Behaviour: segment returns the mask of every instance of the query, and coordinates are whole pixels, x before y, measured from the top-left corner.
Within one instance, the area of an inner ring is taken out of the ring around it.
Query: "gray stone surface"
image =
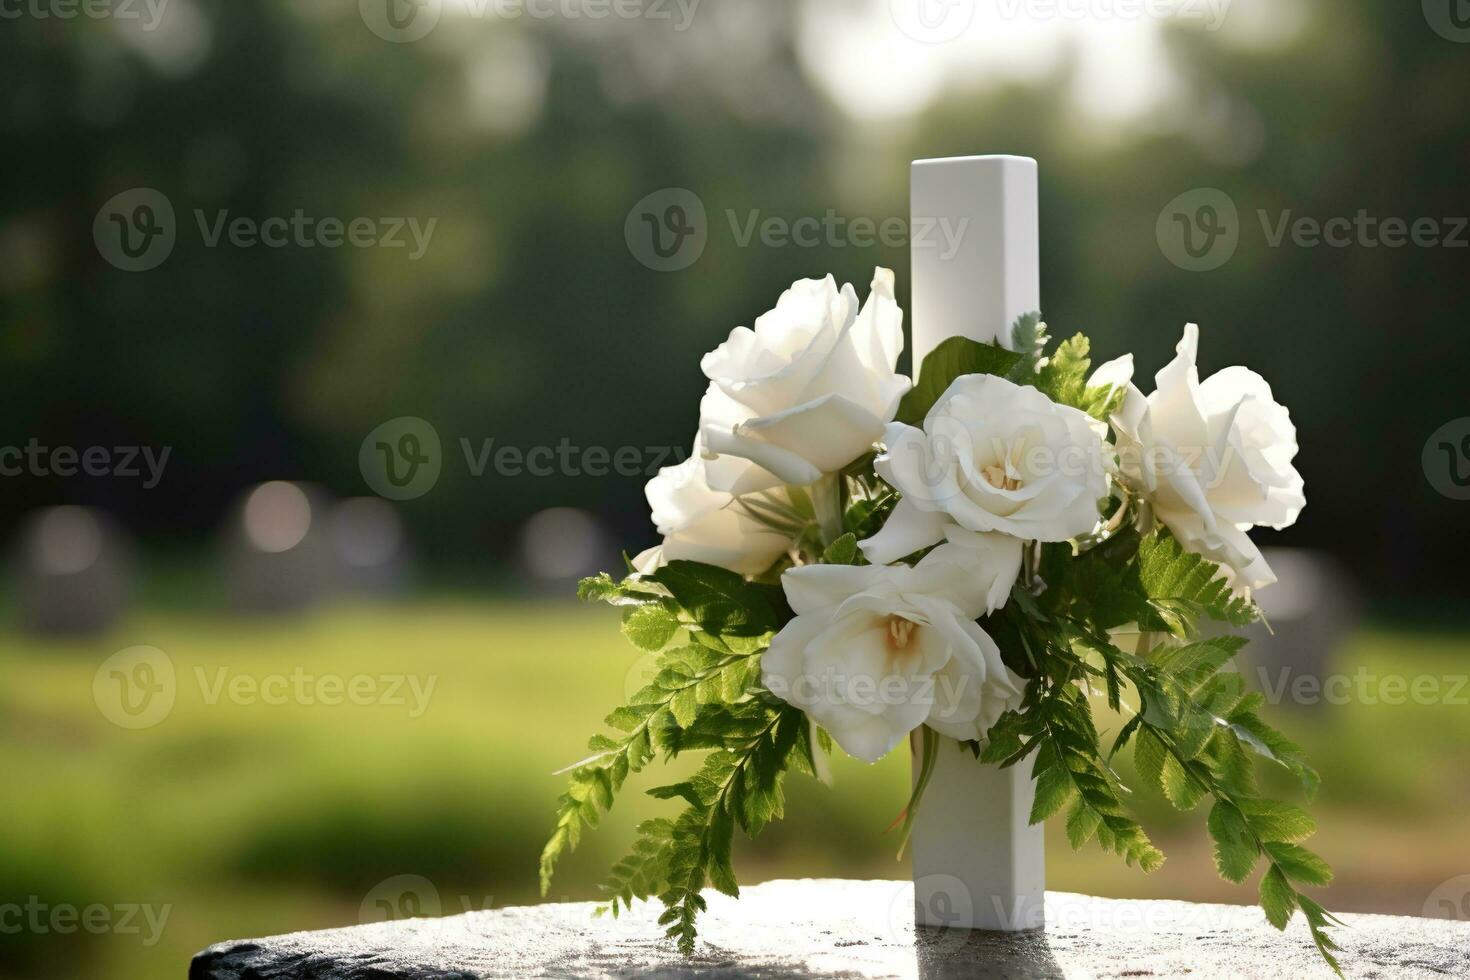
[[[1099,899],[1067,893],[1047,893],[1047,930],[1015,934],[913,929],[911,883],[898,881],[782,880],[746,888],[740,901],[709,893],[698,955],[686,960],[660,935],[656,903],[616,920],[591,917],[592,903],[506,908],[438,919],[414,919],[220,944],[201,952],[192,963],[190,980],[390,980],[479,980],[483,978],[586,977],[730,978],[737,977],[1102,978],[1107,977],[1294,978],[1330,977],[1298,916],[1284,935],[1273,930],[1255,907]],[[1470,922],[1375,915],[1344,915],[1349,927],[1337,930],[1345,973],[1350,977],[1470,977]]]

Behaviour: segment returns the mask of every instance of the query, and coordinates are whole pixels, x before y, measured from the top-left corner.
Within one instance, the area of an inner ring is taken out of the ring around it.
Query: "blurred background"
[[[1470,316],[1470,23],[1459,0],[1057,0],[360,0],[0,0],[0,368],[0,536],[6,550],[0,652],[0,975],[181,977],[194,950],[230,938],[535,901],[535,865],[567,764],[646,667],[607,611],[575,606],[573,581],[655,542],[641,488],[690,448],[703,381],[697,358],[769,306],[792,279],[833,273],[865,293],[874,265],[893,266],[906,304],[909,160],[1002,151],[1040,160],[1043,310],[1055,334],[1087,331],[1100,358],[1135,350],[1143,380],[1168,361],[1186,320],[1202,324],[1201,370],[1245,362],[1269,379],[1297,425],[1310,504],[1295,528],[1262,538],[1285,582],[1261,597],[1277,628],[1243,665],[1323,771],[1317,848],[1338,870],[1329,908],[1470,918],[1470,630],[1464,550],[1470,523],[1470,415],[1465,374]],[[787,819],[736,852],[742,876],[907,876],[886,827],[904,803],[909,762],[898,753],[877,767],[839,763],[832,788],[794,779]],[[1098,894],[1254,902],[1214,875],[1200,813],[1177,815],[1146,793],[1138,803],[1170,861],[1153,877],[1053,839],[1049,886]],[[668,809],[633,785],[559,876],[555,898],[587,899],[640,818]]]

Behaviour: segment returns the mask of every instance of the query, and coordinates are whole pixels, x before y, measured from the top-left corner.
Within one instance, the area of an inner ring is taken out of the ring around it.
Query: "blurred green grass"
[[[103,975],[119,980],[183,976],[190,954],[217,940],[355,923],[365,896],[379,881],[400,874],[421,874],[437,886],[445,911],[536,901],[535,864],[562,782],[552,771],[579,758],[602,715],[639,681],[647,661],[621,639],[610,611],[553,603],[495,603],[448,599],[387,606],[330,608],[294,619],[248,620],[155,605],[101,638],[63,641],[0,633],[0,757],[10,792],[0,850],[0,902],[169,906],[169,917],[156,946],[136,935],[36,932],[0,935],[0,972],[7,976]],[[1463,832],[1470,791],[1464,767],[1470,712],[1458,704],[1352,704],[1309,711],[1275,708],[1276,721],[1306,746],[1324,774],[1317,847],[1339,870],[1327,904],[1338,909],[1418,913],[1435,884],[1470,870],[1470,838]],[[797,777],[789,785],[788,819],[737,849],[737,868],[748,882],[774,876],[907,876],[884,829],[905,802],[909,765],[901,752],[872,767],[838,758],[831,788]],[[1138,804],[1170,860],[1148,877],[1094,848],[1073,855],[1056,835],[1050,839],[1049,886],[1108,895],[1253,901],[1254,891],[1215,879],[1200,813],[1176,814],[1146,794]],[[412,718],[410,704],[209,703],[197,672],[214,684],[222,667],[231,675],[411,675],[435,685],[423,716]],[[93,700],[93,675],[108,656],[135,643],[160,647],[174,662],[178,693],[171,714],[151,729],[128,731],[108,722]],[[1357,633],[1339,654],[1337,670],[1439,676],[1465,672],[1470,635],[1418,635],[1379,629]],[[653,771],[630,783],[610,817],[563,866],[553,898],[589,899],[602,873],[629,843],[634,822],[670,807],[639,792],[662,778]]]

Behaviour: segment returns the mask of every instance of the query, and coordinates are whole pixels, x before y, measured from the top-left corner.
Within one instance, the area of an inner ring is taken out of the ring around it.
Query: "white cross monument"
[[[924,357],[943,340],[957,335],[1010,347],[1010,326],[1024,313],[1039,311],[1037,168],[1034,159],[1011,156],[971,156],[914,161],[911,168],[911,228],[929,227],[942,218],[958,230],[959,248],[946,257],[933,241],[911,236],[913,365],[916,376]],[[1044,911],[1044,827],[1027,825],[1035,790],[1028,760],[1006,770],[980,762],[950,739],[941,737],[937,761],[912,829],[911,846],[916,922],[923,925],[1012,931],[1042,926]]]

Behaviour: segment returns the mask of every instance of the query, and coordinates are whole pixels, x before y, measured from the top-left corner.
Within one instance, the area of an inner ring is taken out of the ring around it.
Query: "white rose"
[[[1303,480],[1291,463],[1299,448],[1288,410],[1275,401],[1269,384],[1257,374],[1240,366],[1227,368],[1200,382],[1196,364],[1198,326],[1187,324],[1174,359],[1155,375],[1156,390],[1146,397],[1131,382],[1131,355],[1100,366],[1091,383],[1128,386],[1124,404],[1112,419],[1122,478],[1151,504],[1153,513],[1186,547],[1228,567],[1241,585],[1257,589],[1277,580],[1246,532],[1251,526],[1266,525],[1279,529],[1293,524],[1305,504]]]
[[[886,450],[875,462],[876,471],[903,496],[879,533],[861,543],[865,554],[874,563],[889,562],[944,539],[947,527],[955,524],[973,531],[998,531],[1024,540],[1063,541],[1093,530],[1099,517],[1098,502],[1108,492],[1102,440],[1086,413],[1056,403],[1036,389],[990,375],[967,375],[957,378],[933,406],[920,429],[897,422],[886,427]]]
[[[638,554],[633,563],[638,572],[649,573],[671,560],[691,560],[719,566],[745,575],[756,575],[766,570],[791,547],[791,539],[751,516],[731,494],[710,489],[706,476],[707,461],[702,457],[700,442],[697,438],[691,456],[678,465],[662,468],[644,489],[655,525],[664,538],[662,544]]]
[[[775,636],[762,661],[763,682],[772,693],[809,713],[850,755],[874,763],[922,723],[956,740],[982,739],[1004,710],[1020,706],[1024,682],[1005,666],[994,640],[973,620],[991,607],[987,600],[998,577],[1008,590],[1019,566],[1019,547],[1014,566],[997,550],[948,544],[930,553],[916,566],[869,566],[811,565],[788,570],[782,584],[796,616]]]
[[[859,314],[857,297],[850,284],[838,291],[833,278],[799,280],[783,293],[775,307],[755,320],[754,330],[738,326],[722,345],[704,357],[700,366],[711,382],[701,404],[701,430],[708,456],[724,455],[727,459],[710,461],[710,482],[715,488],[739,494],[780,485],[808,485],[840,469],[871,449],[911,383],[894,369],[903,346],[902,313],[894,300],[892,271],[875,269],[870,296]],[[747,459],[757,466],[740,466]]]

